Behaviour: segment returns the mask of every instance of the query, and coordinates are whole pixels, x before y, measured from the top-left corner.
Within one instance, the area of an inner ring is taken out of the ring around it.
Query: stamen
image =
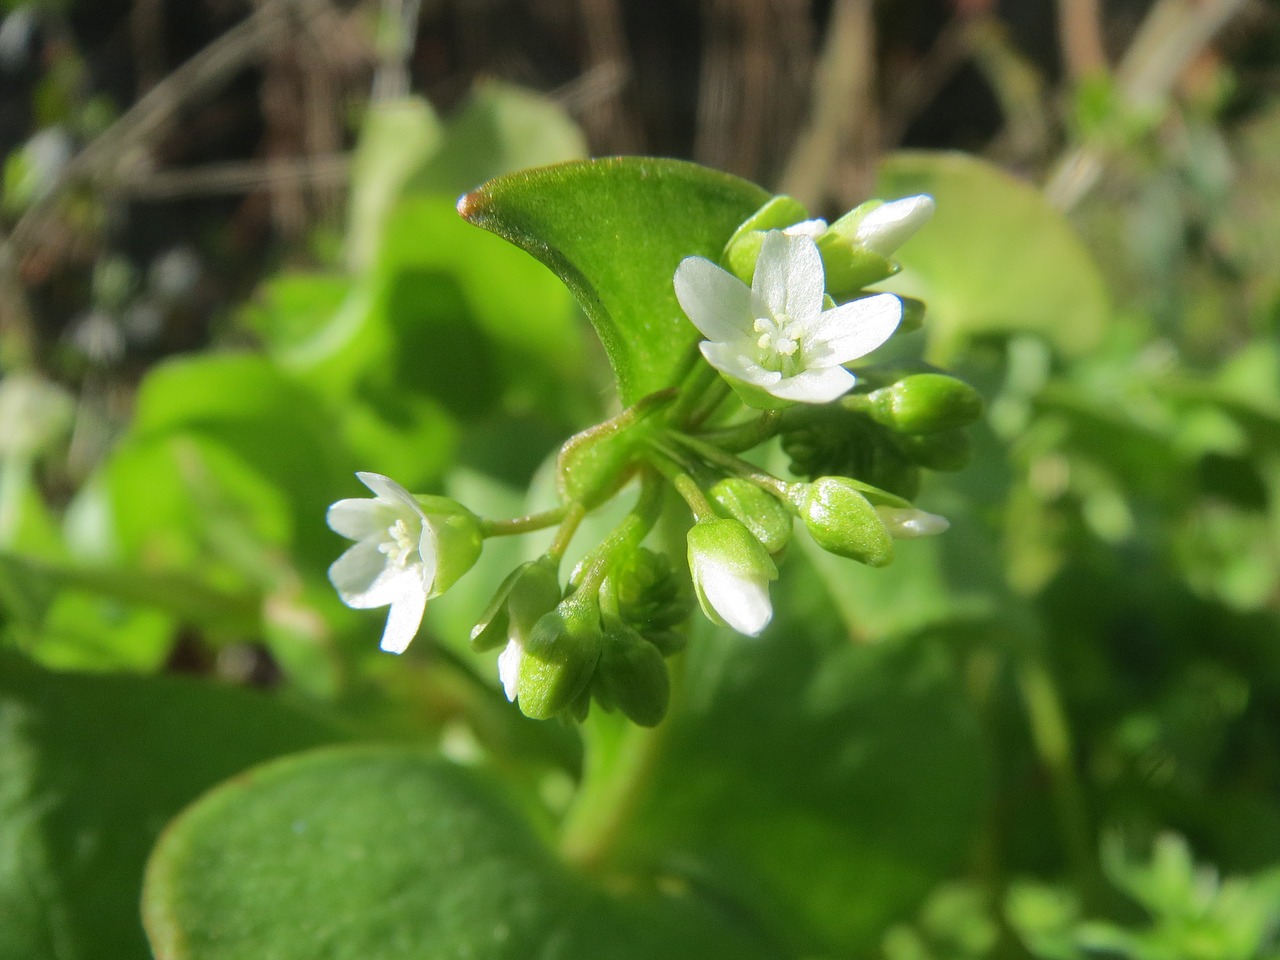
[[[378,550],[386,556],[391,563],[399,567],[407,566],[410,556],[418,549],[408,523],[402,518],[396,521],[387,531],[389,539],[379,544]]]

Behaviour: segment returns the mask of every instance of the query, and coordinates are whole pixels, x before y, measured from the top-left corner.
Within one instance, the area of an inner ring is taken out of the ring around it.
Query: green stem
[[[719,449],[735,453],[748,450],[770,439],[777,434],[782,422],[781,411],[771,410],[764,413],[758,418],[736,426],[701,434],[699,439],[712,444]]]
[[[574,579],[577,590],[596,590],[607,574],[611,560],[618,550],[628,545],[638,545],[657,521],[661,505],[661,485],[651,473],[647,473],[642,477],[640,494],[635,505],[630,512],[607,537],[588,554],[580,568],[582,572]]]
[[[1039,653],[1031,652],[1023,655],[1017,667],[1017,681],[1024,703],[1034,746],[1050,776],[1055,810],[1066,854],[1077,877],[1078,886],[1089,900],[1098,888],[1098,879],[1084,793],[1077,774],[1074,748],[1068,720],[1054,679]]]
[[[567,507],[561,506],[550,510],[515,518],[500,520],[480,519],[481,533],[486,538],[516,535],[543,529],[564,520],[568,511]]]
[[[759,469],[741,458],[699,438],[671,431],[667,436],[693,451],[707,461],[734,475],[748,479],[767,490],[784,503],[790,503],[790,494],[799,484],[789,483]]]
[[[700,357],[695,357],[693,365],[681,384],[679,396],[668,412],[668,422],[675,424],[683,424],[699,406],[704,396],[718,381],[724,383],[719,373]]]
[[[586,507],[581,503],[575,502],[568,505],[565,509],[565,513],[554,539],[546,554],[558,565],[586,513]]]
[[[716,518],[715,510],[697,482],[682,466],[675,455],[656,441],[651,441],[650,446],[653,455],[649,461],[671,484],[690,508],[695,520],[699,522]]]

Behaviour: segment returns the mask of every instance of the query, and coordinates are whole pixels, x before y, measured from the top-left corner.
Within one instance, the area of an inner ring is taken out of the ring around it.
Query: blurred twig
[[[240,194],[285,183],[298,184],[343,184],[349,176],[351,160],[348,154],[323,154],[269,161],[226,162],[185,169],[155,171],[134,175],[112,182],[108,186],[111,191],[135,199],[157,200],[193,196],[226,195]]]
[[[1058,0],[1059,31],[1064,64],[1069,77],[1076,80],[1105,71],[1107,64],[1100,27],[1099,0]]]
[[[582,119],[593,142],[600,145],[606,152],[627,153],[640,150],[640,135],[635,120],[620,97],[627,80],[632,74],[631,59],[627,49],[619,0],[578,0],[587,47],[585,69],[587,73],[604,68],[613,68],[622,81],[614,87],[613,95],[597,99],[584,110]]]
[[[1150,109],[1162,103],[1192,60],[1209,44],[1217,33],[1244,4],[1246,0],[1159,0],[1147,15],[1116,70],[1116,93],[1122,105],[1137,110]],[[1050,202],[1062,209],[1070,209],[1089,192],[1101,176],[1106,154],[1100,147],[1084,144],[1069,151],[1056,165],[1045,187],[1045,193]]]
[[[782,179],[782,189],[814,209],[832,200],[839,207],[850,206],[870,190],[880,138],[875,92],[875,28],[873,16],[873,0],[835,0],[828,38],[814,77],[812,110],[807,130],[799,137]]]
[[[973,16],[955,15],[945,24],[931,47],[920,61],[894,84],[881,117],[880,128],[882,149],[888,150],[900,144],[912,122],[937,96],[960,68],[972,55],[974,46]]]
[[[119,164],[127,159],[130,152],[153,137],[184,107],[227,81],[264,48],[279,39],[288,19],[290,0],[269,0],[154,86],[111,125],[73,157],[54,186],[24,213],[13,229],[10,242],[17,256],[33,240],[36,224],[71,184],[109,179]]]

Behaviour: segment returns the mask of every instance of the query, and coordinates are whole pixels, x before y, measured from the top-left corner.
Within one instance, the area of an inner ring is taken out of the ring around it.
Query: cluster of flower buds
[[[426,600],[447,588],[473,564],[485,538],[557,526],[548,554],[511,572],[471,633],[475,651],[499,650],[498,671],[504,691],[530,718],[585,717],[593,703],[647,726],[662,721],[671,694],[667,659],[682,650],[693,597],[710,621],[755,636],[772,620],[770,588],[798,520],[821,549],[874,567],[893,560],[895,540],[941,533],[948,521],[912,506],[922,469],[957,469],[969,453],[963,428],[981,415],[982,401],[967,384],[939,372],[845,368],[920,320],[922,304],[865,288],[897,272],[892,253],[932,214],[932,198],[919,196],[889,202],[869,201],[829,225],[787,197],[775,197],[732,234],[718,263],[692,256],[679,263],[673,278],[676,300],[704,339],[685,379],[567,441],[557,458],[560,506],[545,513],[511,520],[481,520],[452,500],[412,496],[388,478],[360,473],[374,499],[339,501],[329,511],[329,525],[356,542],[329,571],[342,599],[353,607],[391,606],[382,647],[399,653],[418,630]],[[587,511],[635,487],[637,504],[613,532],[591,550],[561,585],[561,557]],[[775,477],[739,455],[777,436],[796,479]],[[692,514],[683,559],[658,549],[669,540],[672,491]]]

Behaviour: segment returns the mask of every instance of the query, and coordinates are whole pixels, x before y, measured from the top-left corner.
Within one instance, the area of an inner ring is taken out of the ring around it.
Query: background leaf
[[[339,735],[325,723],[252,692],[183,679],[49,673],[8,653],[0,656],[0,919],[0,960],[138,960],[147,951],[137,908],[145,858],[165,822],[203,790],[259,760],[334,740]]]
[[[485,960],[551,957],[615,960],[754,958],[777,956],[750,930],[692,895],[639,891],[614,897],[566,869],[488,778],[415,749],[355,747],[308,754],[263,767],[209,794],[172,825],[157,848],[148,871],[145,898],[147,926],[156,955],[164,960],[313,960],[318,957],[391,960],[454,956]]]

